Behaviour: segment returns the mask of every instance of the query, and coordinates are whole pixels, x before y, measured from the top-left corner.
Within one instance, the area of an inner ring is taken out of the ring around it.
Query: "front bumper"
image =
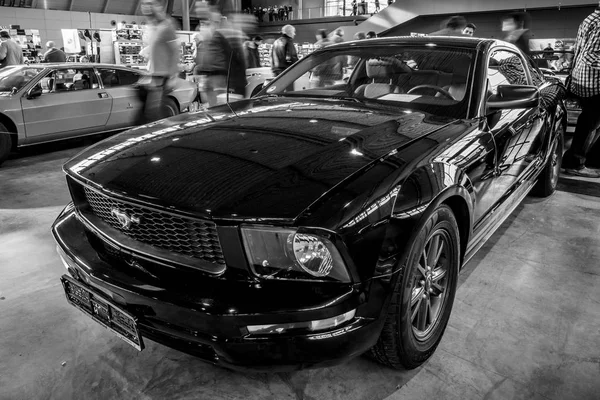
[[[226,312],[216,306],[224,301],[215,297],[190,299],[190,293],[170,292],[168,285],[150,284],[140,281],[139,276],[132,276],[103,260],[89,241],[89,232],[72,209],[66,209],[53,225],[53,233],[64,258],[68,257],[69,274],[89,289],[112,301],[137,318],[141,335],[162,344],[199,357],[211,363],[233,369],[283,371],[332,365],[344,362],[363,353],[375,344],[383,325],[384,318],[364,316],[371,314],[367,310],[381,310],[383,302],[382,296],[368,296],[355,290],[336,297],[319,308],[312,307],[293,310],[286,308],[285,313],[265,312],[259,308],[252,313],[241,297],[232,294],[240,289],[232,288],[231,294],[221,293],[228,300]],[[352,309],[357,309],[356,317],[345,325],[320,332],[292,331],[276,335],[251,335],[243,328],[249,325],[273,324],[329,318]]]

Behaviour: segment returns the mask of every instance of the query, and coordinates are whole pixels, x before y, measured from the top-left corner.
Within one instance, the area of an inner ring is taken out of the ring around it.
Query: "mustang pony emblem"
[[[130,216],[126,213],[119,210],[115,208],[111,209],[111,213],[118,221],[123,229],[128,229],[134,224],[138,224],[141,222],[140,221],[139,217],[135,216]]]

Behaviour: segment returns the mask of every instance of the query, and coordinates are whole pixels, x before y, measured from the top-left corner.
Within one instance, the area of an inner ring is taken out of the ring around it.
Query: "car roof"
[[[375,45],[389,45],[393,44],[400,45],[408,45],[425,46],[429,44],[433,44],[445,47],[453,47],[465,49],[482,50],[486,50],[495,45],[500,45],[519,51],[517,47],[510,43],[500,40],[494,39],[460,36],[421,36],[417,37],[407,36],[398,36],[394,37],[389,37],[349,41],[330,45],[317,51],[327,51],[327,49],[337,49],[363,47],[371,47]]]
[[[42,64],[30,64],[29,67],[44,68],[67,68],[78,69],[87,67],[104,68],[114,68],[135,69],[130,67],[122,65],[118,65],[102,63],[46,63]]]
[[[358,45],[367,47],[375,45],[404,44],[419,45],[434,44],[448,46],[475,48],[482,43],[492,43],[496,41],[493,39],[466,37],[434,36],[422,36],[418,37],[406,36],[397,36],[395,37],[388,37],[368,39],[359,40],[344,42],[332,45],[327,47],[341,47],[350,45],[354,46]]]

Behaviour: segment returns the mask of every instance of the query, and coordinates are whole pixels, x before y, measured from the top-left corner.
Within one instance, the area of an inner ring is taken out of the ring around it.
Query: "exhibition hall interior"
[[[140,399],[295,400],[600,400],[600,2],[576,0],[484,1],[453,0],[0,0],[0,400]]]

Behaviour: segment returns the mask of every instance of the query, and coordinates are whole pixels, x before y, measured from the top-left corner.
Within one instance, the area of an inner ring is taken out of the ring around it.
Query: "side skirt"
[[[543,163],[540,168],[538,163],[537,168],[530,168],[529,177],[523,179],[516,183],[510,195],[503,201],[498,203],[487,215],[483,221],[479,223],[474,232],[473,237],[469,242],[462,265],[466,265],[468,262],[513,212],[529,193],[534,186],[540,173],[543,168]]]

